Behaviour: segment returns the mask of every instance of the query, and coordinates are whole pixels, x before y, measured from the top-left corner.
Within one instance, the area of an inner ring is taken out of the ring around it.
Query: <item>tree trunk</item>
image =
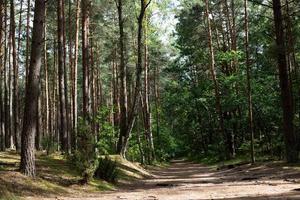
[[[136,112],[136,107],[138,103],[139,96],[141,85],[141,76],[143,69],[143,51],[144,45],[142,41],[143,40],[144,28],[143,26],[145,14],[147,9],[151,2],[151,0],[147,1],[148,0],[140,0],[141,6],[140,13],[138,19],[138,28],[137,49],[137,57],[138,57],[136,69],[136,81],[134,90],[133,95],[133,101],[131,105],[131,109],[129,111],[126,128],[125,137],[123,137],[123,141],[120,152],[123,157],[125,157],[125,155],[128,143],[129,138],[134,124]],[[122,114],[122,109],[121,112]]]
[[[276,42],[277,48],[277,60],[278,64],[279,74],[281,93],[281,97],[283,113],[283,128],[285,141],[286,153],[286,158],[288,162],[293,163],[298,162],[297,138],[294,131],[293,124],[294,115],[293,111],[292,100],[291,89],[289,84],[288,73],[288,69],[286,57],[286,51],[284,33],[283,19],[282,15],[281,6],[281,0],[273,0],[273,10],[275,25]]]
[[[127,132],[127,122],[128,118],[127,103],[127,92],[126,73],[127,69],[126,68],[124,50],[125,52],[124,33],[124,29],[123,8],[123,0],[118,0],[117,6],[118,12],[119,32],[120,36],[119,37],[120,59],[119,73],[120,79],[120,116],[119,127],[120,131],[119,135],[119,139],[117,147],[117,153],[124,157],[125,157],[124,149],[125,147],[125,139]]]
[[[4,103],[3,99],[4,101],[4,83],[3,85],[4,79],[4,72],[5,64],[3,58],[4,43],[3,42],[3,32],[4,28],[3,25],[4,19],[3,21],[4,15],[3,17],[4,11],[3,13],[5,5],[3,0],[0,0],[0,57],[1,55],[0,60],[0,142],[1,140],[0,147],[0,151],[4,151],[5,149],[5,127],[4,129],[5,123]]]
[[[250,61],[249,42],[249,31],[248,12],[248,0],[244,0],[245,18],[245,49],[246,57],[247,77],[247,82],[248,102],[248,116],[251,139],[251,151],[250,149],[251,155],[251,162],[253,163],[255,162],[254,147],[254,133],[253,114],[252,94],[251,83],[251,70]]]
[[[44,68],[45,86],[45,123],[45,135],[50,138],[49,136],[51,127],[50,125],[51,123],[50,112],[51,112],[49,104],[50,100],[49,89],[48,65],[47,52],[47,26],[45,21],[44,30],[44,35],[45,39],[44,46]],[[45,16],[47,16],[46,13],[47,12],[45,8]],[[45,20],[46,22],[46,19]]]
[[[82,93],[83,99],[83,115],[86,120],[89,116],[90,111],[89,100],[89,91],[90,93],[89,86],[89,66],[90,62],[89,49],[89,18],[90,0],[82,0],[82,66],[83,80],[82,89],[83,95]]]
[[[19,110],[18,105],[19,107],[18,82],[19,77],[18,73],[19,73],[17,61],[17,51],[15,33],[16,26],[15,23],[15,11],[14,0],[10,0],[10,30],[12,47],[12,51],[13,71],[13,102],[13,129],[15,146],[17,151],[21,148],[20,147],[18,140],[19,140]]]
[[[152,120],[150,104],[150,80],[149,75],[150,71],[149,66],[149,56],[147,42],[147,25],[145,28],[144,41],[145,39],[144,52],[144,103],[145,123],[144,125],[145,129],[145,135],[147,136],[149,148],[149,157],[150,163],[155,160],[154,144],[153,140],[152,127]]]
[[[10,143],[10,130],[9,111],[9,88],[8,84],[9,78],[8,79],[9,73],[7,69],[8,51],[7,31],[7,23],[8,19],[7,12],[7,0],[5,0],[4,5],[4,45],[5,49],[4,50],[4,83],[4,113],[5,135],[5,144],[6,148],[9,148],[11,144]]]
[[[62,151],[66,153],[68,151],[67,136],[66,125],[67,127],[66,114],[65,88],[64,73],[65,69],[64,64],[64,33],[63,12],[63,0],[58,0],[57,3],[57,14],[58,20],[57,18],[58,26],[58,72],[59,92],[60,112],[60,139]]]
[[[219,89],[219,84],[217,78],[215,66],[215,58],[213,45],[212,36],[212,32],[210,19],[209,14],[209,5],[208,0],[205,0],[206,8],[206,17],[208,29],[208,38],[210,54],[211,63],[210,64],[210,69],[214,85],[216,102],[216,109],[218,113],[219,117],[219,130],[222,137],[226,140],[226,137],[224,127],[224,123],[223,114],[220,96]],[[224,152],[228,154],[231,151],[229,150],[228,152]],[[226,149],[223,146],[224,150]]]
[[[30,28],[30,16],[31,4],[31,0],[27,0],[27,10],[26,27],[26,56],[25,60],[26,64],[26,68],[25,72],[26,71],[25,75],[26,77],[26,81],[27,81],[29,65],[29,60],[30,44],[30,34],[29,36]]]
[[[75,34],[74,52],[73,69],[73,92],[72,96],[73,100],[73,117],[74,139],[74,148],[77,149],[77,133],[78,111],[77,104],[78,106],[77,99],[77,84],[78,60],[78,55],[79,33],[79,28],[80,10],[80,0],[77,0],[76,3],[76,15]]]
[[[35,158],[34,139],[36,131],[36,127],[37,117],[36,112],[38,102],[40,71],[42,56],[42,52],[44,39],[42,34],[44,30],[45,8],[45,0],[36,0],[35,3],[34,15],[34,19],[32,39],[32,47],[29,71],[28,77],[28,81],[26,84],[26,88],[25,103],[23,125],[22,136],[21,157],[21,161],[20,168],[21,172],[28,176],[34,177],[36,175],[35,164]]]
[[[66,28],[65,21],[66,23],[65,16],[65,1],[66,0],[62,1],[62,7],[61,12],[62,16],[62,20],[63,44],[63,74],[64,88],[65,112],[65,132],[64,136],[65,150],[66,153],[70,153],[70,141],[69,128],[70,124],[69,119],[70,117],[69,112],[70,114],[69,107],[68,88],[68,70],[66,62],[67,51],[66,48]]]

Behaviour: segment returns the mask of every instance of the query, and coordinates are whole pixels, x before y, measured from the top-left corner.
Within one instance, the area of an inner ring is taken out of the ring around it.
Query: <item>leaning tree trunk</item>
[[[23,125],[22,135],[21,156],[21,161],[20,168],[21,172],[28,176],[34,177],[36,175],[35,164],[35,156],[34,141],[36,130],[37,114],[36,116],[37,110],[39,89],[40,73],[43,45],[44,40],[43,36],[45,16],[45,0],[36,0],[35,2],[34,19],[31,49],[32,48],[29,69],[28,80],[26,84],[26,88],[25,103]]]
[[[144,29],[143,25],[146,12],[147,9],[151,2],[151,0],[147,1],[148,0],[140,0],[141,4],[141,7],[138,19],[138,27],[137,48],[137,56],[136,77],[136,81],[134,90],[133,95],[133,102],[132,102],[130,111],[128,115],[126,130],[125,136],[123,139],[123,144],[121,150],[121,154],[124,158],[126,152],[129,139],[135,120],[136,114],[136,108],[138,103],[139,95],[141,87],[141,76],[143,69],[143,49],[144,45],[142,41],[143,39]]]

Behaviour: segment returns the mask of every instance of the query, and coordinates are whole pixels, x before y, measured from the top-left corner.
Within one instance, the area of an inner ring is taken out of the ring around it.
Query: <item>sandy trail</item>
[[[100,200],[100,199],[107,200],[190,200],[219,199],[230,199],[234,200],[239,199],[253,200],[262,199],[300,199],[300,172],[291,168],[285,167],[281,164],[245,165],[229,169],[215,170],[209,167],[181,160],[175,160],[167,169],[160,169],[152,171],[154,176],[153,178],[137,182],[122,187],[116,191],[97,194],[92,194],[88,197],[67,198],[61,197],[54,199],[69,200],[75,199]]]

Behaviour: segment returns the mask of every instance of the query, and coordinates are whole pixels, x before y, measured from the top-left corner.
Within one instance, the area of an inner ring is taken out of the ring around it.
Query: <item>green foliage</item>
[[[244,57],[244,53],[240,51],[235,51],[231,50],[231,51],[222,52],[218,52],[217,56],[216,54],[216,59],[218,63],[224,64],[225,63],[230,64],[230,62],[242,60]]]
[[[101,159],[99,161],[98,156],[103,155],[113,154],[115,150],[116,138],[116,134],[114,129],[112,125],[109,121],[111,110],[109,107],[101,107],[98,112],[96,116],[88,118],[80,118],[78,123],[77,138],[77,148],[75,152],[70,159],[77,167],[81,172],[84,178],[90,180],[94,175],[96,169],[99,168],[98,163]]]
[[[99,110],[94,120],[94,123],[99,124],[99,132],[97,144],[97,148],[100,155],[107,155],[114,154],[117,141],[118,132],[115,129],[115,128],[108,119],[109,119],[110,116],[112,111],[112,108],[104,106],[99,109]]]
[[[73,155],[71,157],[71,162],[75,164],[81,173],[84,179],[85,180],[89,181],[93,177],[97,164],[97,151],[95,151],[96,145],[95,139],[95,135],[93,133],[91,120],[82,118],[80,118],[78,123],[77,138],[77,149]]]
[[[47,155],[53,154],[58,148],[58,146],[57,141],[56,143],[52,136],[48,135],[50,136],[47,136],[43,137],[41,142],[42,148],[42,149],[46,149],[47,153]]]
[[[217,44],[215,32],[213,34],[213,43],[215,51],[216,71],[224,120],[225,136],[221,135],[219,129],[219,117],[217,111],[214,85],[211,77],[209,65],[210,62],[205,14],[203,4],[196,2],[183,3],[183,9],[177,14],[176,37],[175,47],[179,49],[179,54],[163,73],[168,74],[162,99],[162,114],[165,119],[163,126],[168,130],[165,136],[174,138],[174,147],[173,151],[177,156],[184,155],[201,158],[207,157],[210,162],[217,162],[225,158],[225,153],[221,146],[230,146],[231,141],[234,141],[234,149],[238,155],[250,155],[250,139],[248,115],[248,105],[247,70],[245,64],[244,39],[243,34],[237,34],[237,51],[232,50],[230,43],[219,38],[221,43]],[[283,152],[282,125],[280,104],[279,84],[276,74],[276,66],[274,62],[274,41],[272,37],[266,37],[266,34],[272,35],[270,31],[271,26],[270,19],[253,16],[250,20],[250,39],[249,43],[251,66],[251,80],[255,134],[255,150],[258,157],[264,157],[268,155],[273,158],[282,158]],[[222,29],[222,20],[216,12],[212,22],[213,30]],[[242,30],[244,22],[240,18],[236,18],[236,30]],[[260,8],[255,7],[251,4],[249,8],[254,13],[258,14],[264,11]],[[297,128],[300,123],[296,116],[294,123]],[[244,6],[237,1],[236,9]],[[161,146],[164,152],[169,148]],[[294,94],[299,91],[294,87]]]

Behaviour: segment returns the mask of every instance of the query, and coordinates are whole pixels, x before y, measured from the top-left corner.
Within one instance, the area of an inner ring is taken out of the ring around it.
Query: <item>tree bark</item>
[[[21,161],[20,168],[21,172],[30,177],[35,177],[36,173],[35,164],[35,159],[34,138],[36,131],[36,127],[37,117],[36,112],[38,101],[39,88],[40,74],[40,69],[41,65],[43,44],[44,40],[43,36],[45,16],[45,0],[35,0],[34,19],[32,39],[32,47],[28,79],[26,86],[25,104],[22,135],[21,157]]]
[[[247,77],[247,82],[248,102],[248,115],[249,125],[251,140],[251,150],[250,148],[251,156],[251,162],[254,163],[255,163],[255,159],[254,142],[254,132],[253,113],[252,93],[251,80],[251,67],[250,60],[249,41],[249,30],[248,11],[248,0],[244,0],[245,20],[245,49],[246,57]]]
[[[146,11],[151,2],[151,0],[147,1],[148,0],[140,0],[141,6],[140,13],[138,19],[138,27],[137,48],[137,58],[136,73],[136,77],[135,86],[133,94],[133,101],[131,105],[131,109],[129,111],[126,128],[125,136],[123,136],[123,140],[122,144],[121,149],[119,149],[122,156],[125,157],[126,152],[129,139],[135,120],[136,114],[136,108],[138,103],[139,95],[141,87],[141,76],[143,69],[143,51],[144,45],[142,41],[143,39],[144,29],[143,24],[145,16]],[[121,112],[122,114],[122,109]]]
[[[18,140],[19,140],[19,98],[18,92],[19,92],[18,88],[18,84],[19,74],[18,76],[19,71],[17,61],[17,51],[15,33],[16,26],[15,21],[15,11],[14,0],[10,0],[10,35],[12,46],[12,52],[13,72],[13,100],[12,98],[13,106],[13,129],[15,146],[17,151],[21,148],[20,147]]]
[[[30,44],[30,37],[29,33],[30,29],[30,18],[31,4],[31,0],[27,0],[27,10],[26,27],[26,56],[25,60],[26,64],[26,71],[25,69],[26,73],[25,74],[27,80],[28,74],[29,64],[29,60]]]
[[[58,0],[57,3],[57,14],[58,20],[57,18],[58,26],[58,72],[59,92],[60,112],[60,139],[62,151],[66,153],[68,151],[67,134],[66,125],[67,127],[66,114],[67,116],[66,111],[65,91],[64,70],[65,72],[64,61],[64,25],[63,20],[64,22],[63,13],[63,1],[65,0]]]
[[[78,46],[79,42],[79,28],[80,10],[80,0],[77,0],[76,3],[76,15],[75,34],[74,52],[73,69],[73,92],[72,96],[73,100],[73,119],[74,137],[74,148],[77,149],[77,133],[78,115],[77,91],[77,86],[78,74],[77,76],[78,68],[78,54],[79,50]]]
[[[0,151],[4,151],[5,149],[5,122],[4,103],[4,89],[3,85],[4,87],[3,81],[4,83],[4,71],[5,65],[3,57],[3,49],[4,51],[3,45],[4,47],[3,38],[3,32],[4,28],[3,26],[4,18],[3,14],[5,3],[4,5],[4,0],[0,0],[0,142],[1,140],[0,147]]]
[[[286,57],[286,50],[284,32],[283,20],[281,8],[282,8],[280,0],[273,0],[273,10],[275,26],[276,41],[277,49],[277,60],[278,64],[279,74],[281,93],[281,98],[283,113],[283,132],[285,140],[286,154],[286,158],[289,163],[294,163],[298,161],[298,152],[297,147],[298,143],[296,135],[294,131],[293,125],[294,113],[293,114],[292,98],[288,75],[288,69]]]
[[[89,100],[90,87],[89,86],[89,66],[90,62],[89,47],[89,18],[90,0],[82,0],[82,51],[82,66],[83,80],[82,89],[83,95],[82,93],[83,101],[83,115],[86,120],[89,116],[90,111]]]
[[[155,155],[153,138],[152,127],[152,118],[150,104],[150,78],[149,59],[149,55],[147,41],[147,25],[145,28],[144,41],[145,39],[144,52],[144,105],[145,121],[144,125],[145,129],[145,135],[147,136],[149,149],[149,164],[151,164],[155,159]]]
[[[119,42],[120,64],[119,68],[120,84],[120,116],[119,127],[120,131],[119,136],[119,140],[117,146],[117,153],[124,157],[125,157],[125,139],[127,132],[128,111],[127,102],[127,88],[126,75],[127,67],[125,63],[125,56],[124,29],[123,8],[123,0],[118,0],[118,2],[116,2],[117,6],[118,13],[119,31],[120,36],[119,37]]]
[[[210,19],[209,4],[208,0],[205,0],[206,10],[206,16],[208,32],[208,39],[210,54],[210,70],[214,85],[215,94],[216,102],[216,109],[219,117],[218,122],[219,120],[219,131],[222,137],[226,140],[224,125],[223,113],[222,108],[220,95],[219,88],[219,84],[217,78],[215,66],[215,58],[213,45],[212,36],[212,32]],[[227,154],[229,153],[227,152],[226,152]],[[226,149],[225,147],[224,150]]]

